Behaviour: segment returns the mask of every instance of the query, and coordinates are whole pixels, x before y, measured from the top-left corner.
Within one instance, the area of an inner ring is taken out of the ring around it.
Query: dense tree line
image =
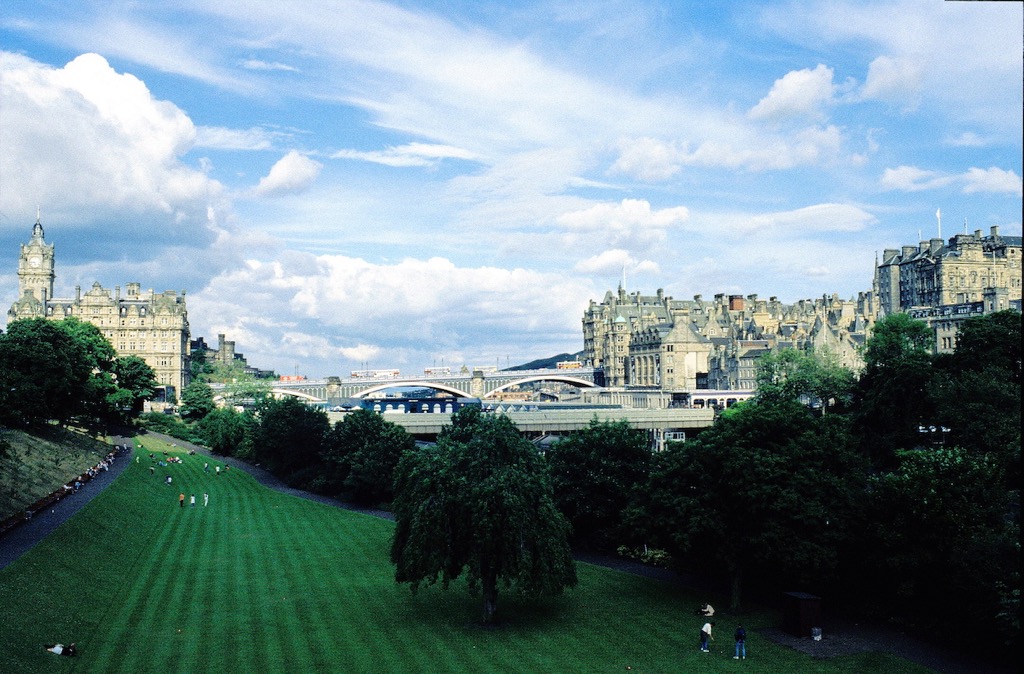
[[[96,326],[73,317],[57,321],[42,318],[20,319],[9,324],[5,333],[0,334],[0,425],[11,427],[31,427],[55,421],[61,423],[73,422],[90,427],[110,423],[126,423],[140,414],[145,401],[154,398],[158,385],[154,372],[142,359],[135,356],[117,357],[113,348]]]
[[[1019,640],[1019,536],[1021,313],[1009,311],[971,319],[964,324],[954,354],[934,356],[928,326],[900,313],[879,321],[864,350],[865,366],[859,378],[843,374],[825,357],[785,351],[768,356],[760,363],[758,396],[752,401],[724,412],[712,428],[653,457],[647,501],[637,522],[654,544],[664,546],[681,566],[729,577],[732,589],[732,608],[739,611],[745,583],[765,592],[799,588],[827,595],[832,605],[899,622],[933,638],[961,640],[968,624],[976,646],[1004,646]]]

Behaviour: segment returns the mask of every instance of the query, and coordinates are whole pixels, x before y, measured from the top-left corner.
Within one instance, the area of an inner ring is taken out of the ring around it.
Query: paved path
[[[85,506],[96,495],[115,480],[127,467],[131,453],[118,452],[112,466],[106,471],[99,471],[96,476],[84,484],[78,492],[62,498],[49,508],[37,513],[30,519],[4,534],[0,535],[0,569],[5,568],[42,540]],[[114,436],[111,443],[120,446],[133,444],[130,438]]]
[[[917,663],[942,674],[1008,674],[1017,670],[999,667],[973,659],[967,655],[924,642],[888,627],[851,622],[834,617],[823,620],[824,638],[819,643],[807,638],[793,637],[777,629],[760,630],[760,634],[764,637],[817,657],[829,657],[868,651],[887,652]],[[61,500],[48,512],[39,514],[0,538],[0,570],[10,564],[72,516],[123,472],[129,462],[130,454],[118,456],[110,470],[102,472],[73,496]],[[226,462],[249,473],[264,486],[298,497],[391,520],[394,516],[388,511],[357,507],[342,501],[289,487],[278,478],[262,468],[231,457]],[[715,588],[710,588],[701,578],[684,576],[619,558],[580,554],[577,559],[582,561],[718,594]],[[153,433],[157,437],[203,455],[214,456],[208,449],[165,436]],[[133,444],[130,438],[113,438],[115,444]],[[724,622],[732,617],[719,610],[715,616]],[[726,636],[731,635],[731,629],[725,629]],[[226,457],[216,456],[219,461]]]

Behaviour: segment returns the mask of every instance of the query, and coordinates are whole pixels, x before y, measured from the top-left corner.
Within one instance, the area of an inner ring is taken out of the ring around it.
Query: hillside
[[[539,359],[523,364],[506,368],[508,370],[518,371],[519,370],[531,370],[555,368],[558,362],[577,360],[583,357],[583,350],[574,354],[564,353],[547,358]]]
[[[96,464],[110,451],[110,447],[103,441],[57,427],[49,427],[33,434],[20,430],[0,429],[0,490],[0,521],[23,510],[26,506],[51,493],[57,488]]]

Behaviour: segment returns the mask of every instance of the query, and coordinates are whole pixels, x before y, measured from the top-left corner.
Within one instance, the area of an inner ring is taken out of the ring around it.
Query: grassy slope
[[[738,671],[740,665],[731,659],[731,627],[720,621],[721,634],[714,654],[699,653],[695,642],[700,623],[688,611],[699,599],[674,586],[588,565],[580,565],[580,587],[559,598],[531,605],[503,596],[500,608],[507,621],[495,629],[476,626],[480,605],[460,584],[447,592],[432,586],[414,596],[394,583],[387,555],[392,523],[268,491],[241,471],[204,474],[202,457],[184,457],[184,465],[162,469],[174,475],[174,487],[163,485],[161,471],[151,477],[144,455],[142,464],[133,463],[117,482],[47,540],[0,573],[0,644],[4,672],[306,672],[323,671],[412,672],[621,672],[629,665],[633,672]],[[760,672],[925,672],[897,658],[871,654],[822,662],[761,639],[756,629],[777,622],[777,615],[755,612],[744,619],[750,633],[747,664]],[[68,660],[42,651],[42,643],[78,641],[81,657]],[[181,509],[177,503],[178,489],[196,493],[198,506]],[[202,491],[210,492],[210,507],[202,507]]]
[[[9,456],[0,456],[0,520],[24,510],[26,506],[53,492],[57,488],[96,464],[109,452],[110,447],[104,442],[57,427],[46,428],[46,434],[32,435],[19,430],[2,430],[3,438],[11,444]]]

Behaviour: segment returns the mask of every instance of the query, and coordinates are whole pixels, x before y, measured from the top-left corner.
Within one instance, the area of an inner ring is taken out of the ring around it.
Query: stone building
[[[591,301],[584,313],[583,322],[584,350],[586,364],[596,369],[600,373],[597,384],[614,388],[624,386],[626,381],[626,360],[629,354],[629,344],[633,332],[670,321],[672,298],[667,298],[660,288],[655,296],[645,296],[638,293],[627,294],[621,285],[616,293],[607,292],[601,304]]]
[[[174,291],[155,293],[151,290],[143,291],[139,283],[127,283],[122,294],[121,288],[105,289],[97,281],[84,295],[78,285],[72,298],[54,298],[55,260],[54,245],[46,243],[42,226],[37,218],[29,243],[22,245],[18,264],[19,296],[8,312],[9,320],[33,317],[42,317],[59,320],[72,316],[97,326],[113,347],[118,357],[135,356],[142,358],[154,371],[165,401],[174,401],[189,381],[189,328],[184,290],[180,295]]]
[[[1022,294],[1021,254],[1022,238],[1018,236],[1001,236],[997,227],[991,227],[989,236],[983,236],[981,230],[956,235],[947,241],[938,238],[922,241],[916,246],[903,246],[900,250],[886,249],[876,265],[874,282],[881,315],[905,312],[928,323],[934,330],[936,352],[951,352],[955,347],[959,324],[968,318],[1010,308],[1020,310]]]
[[[828,351],[843,365],[855,369],[861,366],[860,349],[876,316],[874,296],[863,292],[854,300],[840,300],[837,295],[785,305],[774,297],[763,301],[756,295],[716,295],[713,301],[704,301],[700,295],[685,301],[673,300],[660,290],[653,296],[626,294],[620,286],[618,294],[607,293],[602,303],[591,302],[583,317],[584,361],[596,369],[595,380],[608,387],[636,389],[644,388],[678,392],[705,389],[754,390],[757,359],[767,351],[784,347]]]

